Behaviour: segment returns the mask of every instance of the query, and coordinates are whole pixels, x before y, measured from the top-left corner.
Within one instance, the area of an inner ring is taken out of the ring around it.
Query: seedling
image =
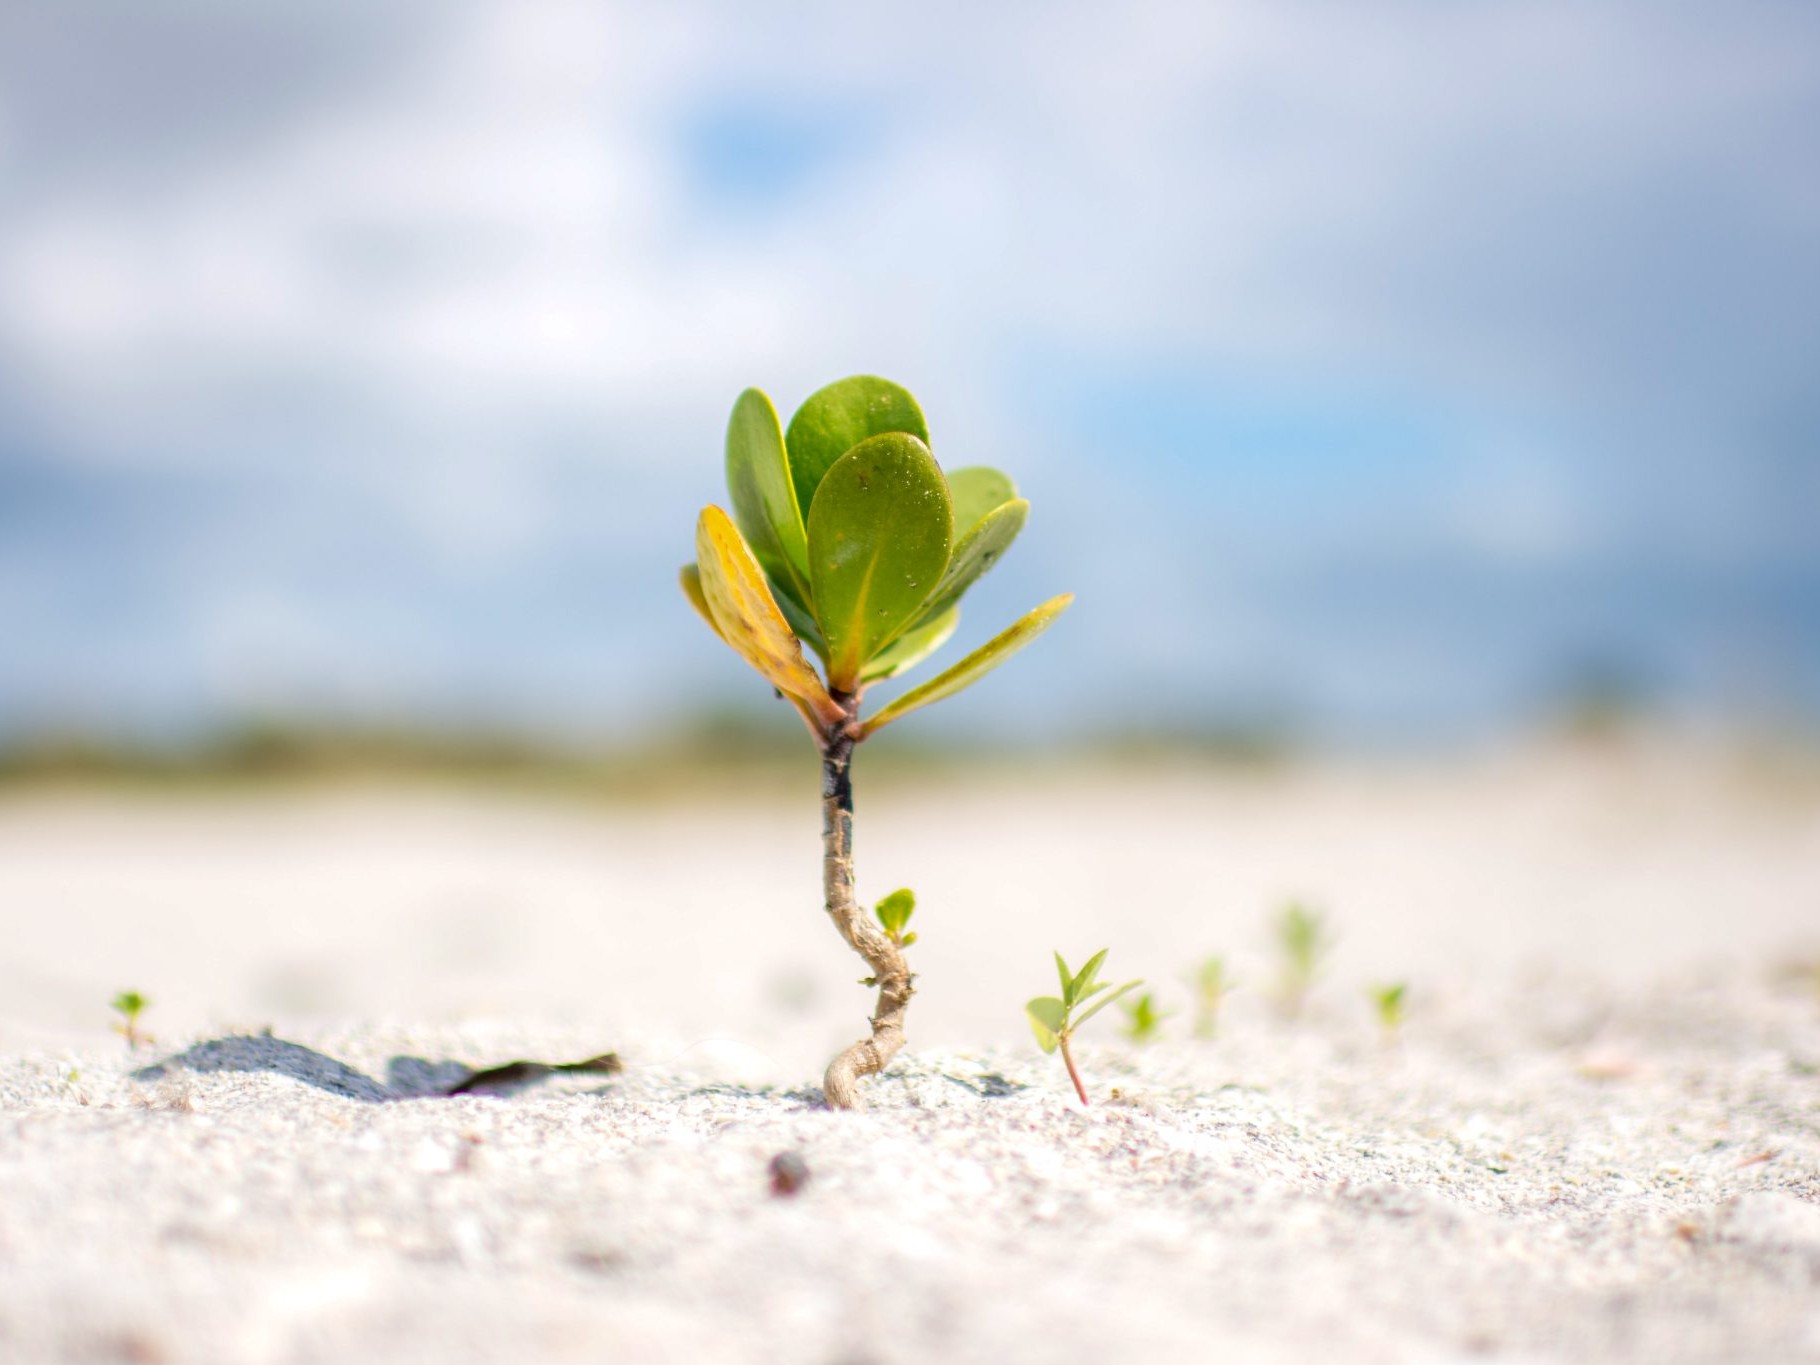
[[[114,1031],[122,1035],[130,1048],[137,1048],[142,1042],[148,1043],[154,1040],[139,1030],[138,1021],[141,1014],[149,1005],[149,1001],[136,991],[123,991],[116,995],[110,1003],[113,1010],[123,1017],[121,1021],[113,1026]]]
[[[1402,1025],[1405,1015],[1406,983],[1399,982],[1370,987],[1368,992],[1381,1029],[1387,1040],[1394,1039]]]
[[[1141,1044],[1154,1041],[1159,1036],[1162,1022],[1170,1015],[1158,1009],[1152,993],[1146,992],[1132,999],[1127,1000],[1120,1006],[1126,1016],[1124,1035],[1133,1042]]]
[[[982,466],[943,471],[931,453],[925,417],[911,394],[884,379],[856,375],[811,394],[784,429],[768,396],[750,388],[735,402],[727,434],[726,473],[732,512],[704,507],[696,529],[696,562],[681,572],[683,590],[702,617],[800,715],[820,754],[822,766],[824,908],[845,941],[865,960],[879,993],[868,1036],[840,1053],[827,1068],[823,1090],[831,1108],[855,1107],[860,1078],[881,1071],[902,1045],[913,980],[905,958],[907,906],[895,930],[864,915],[853,890],[851,762],[855,747],[901,717],[969,687],[1041,633],[1073,600],[1066,593],[1041,605],[946,670],[863,718],[865,690],[919,663],[955,633],[962,596],[1009,548],[1029,513],[1009,476]],[[822,662],[820,674],[804,655],[804,645]]]
[[[1285,1010],[1292,1016],[1299,1014],[1331,945],[1321,913],[1298,902],[1292,902],[1283,909],[1276,923],[1276,931],[1282,956],[1282,999]]]
[[[1211,1039],[1217,1036],[1220,1013],[1226,996],[1237,986],[1227,971],[1224,959],[1216,954],[1203,960],[1192,981],[1195,991],[1196,1010],[1193,1031],[1196,1038]]]
[[[1109,950],[1103,949],[1089,960],[1078,973],[1072,973],[1058,951],[1055,960],[1061,987],[1061,997],[1037,997],[1026,1003],[1026,1014],[1035,1037],[1045,1053],[1060,1051],[1070,1078],[1083,1105],[1090,1103],[1069,1046],[1073,1034],[1090,1018],[1111,1003],[1143,984],[1141,980],[1131,980],[1113,989],[1097,980],[1097,974]],[[1093,996],[1100,997],[1076,1015],[1075,1011]]]
[[[917,941],[916,932],[905,932],[905,927],[915,910],[915,895],[909,888],[901,888],[887,896],[875,906],[875,916],[891,942],[901,948],[910,946]]]

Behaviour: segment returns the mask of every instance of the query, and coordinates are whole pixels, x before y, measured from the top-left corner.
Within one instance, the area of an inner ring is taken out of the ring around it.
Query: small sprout
[[[1387,1040],[1394,1038],[1400,1029],[1405,1016],[1406,983],[1398,982],[1371,987],[1368,992],[1381,1028]]]
[[[1034,1035],[1045,1053],[1060,1050],[1070,1078],[1083,1105],[1089,1104],[1088,1096],[1072,1057],[1069,1043],[1075,1031],[1101,1009],[1143,984],[1141,980],[1132,980],[1114,988],[1097,981],[1097,973],[1109,950],[1103,949],[1088,961],[1079,973],[1072,973],[1058,951],[1054,956],[1061,987],[1061,997],[1037,997],[1026,1003],[1026,1014]],[[1076,1016],[1075,1009],[1096,995],[1101,996]]]
[[[1196,1009],[1193,1035],[1202,1039],[1211,1039],[1217,1036],[1219,1017],[1225,997],[1236,987],[1236,983],[1227,972],[1224,958],[1214,954],[1202,962],[1191,983],[1195,989]]]
[[[774,1197],[793,1197],[808,1183],[811,1173],[806,1161],[796,1152],[782,1152],[774,1156],[769,1163],[770,1190]]]
[[[900,948],[910,946],[916,942],[917,936],[915,932],[905,933],[905,927],[915,911],[915,894],[908,888],[900,888],[882,899],[875,907],[875,915],[891,941]]]
[[[1283,909],[1276,923],[1276,932],[1283,960],[1282,999],[1285,1010],[1292,1016],[1299,1015],[1323,961],[1332,947],[1321,913],[1298,902],[1292,902]]]
[[[1152,993],[1146,992],[1121,1004],[1127,1020],[1124,1029],[1125,1036],[1135,1043],[1146,1043],[1155,1041],[1160,1032],[1162,1021],[1170,1015],[1158,1009]]]
[[[121,1022],[114,1025],[114,1031],[122,1035],[130,1048],[137,1048],[140,1044],[154,1041],[150,1036],[141,1032],[138,1027],[139,1015],[149,1006],[149,1001],[137,991],[122,991],[111,1002],[111,1008],[123,1017]]]

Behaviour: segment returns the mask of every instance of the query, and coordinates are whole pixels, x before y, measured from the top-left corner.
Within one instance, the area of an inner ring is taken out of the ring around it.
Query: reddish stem
[[[1089,1105],[1089,1099],[1069,1049],[1069,1035],[1063,1033],[1059,1038],[1060,1049],[1068,1072],[1083,1106]]]

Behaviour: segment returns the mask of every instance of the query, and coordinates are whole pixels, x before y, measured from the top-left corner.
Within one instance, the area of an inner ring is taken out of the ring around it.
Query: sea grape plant
[[[824,908],[847,943],[863,958],[879,991],[869,1036],[838,1054],[826,1071],[823,1094],[832,1108],[854,1107],[860,1078],[881,1071],[900,1047],[914,981],[903,952],[914,936],[902,931],[914,899],[886,898],[875,921],[860,910],[853,883],[851,762],[855,747],[901,717],[965,689],[1035,638],[1071,603],[1068,593],[1047,601],[944,671],[865,716],[861,704],[868,688],[915,666],[949,639],[958,625],[963,594],[1006,552],[1026,521],[1028,508],[1009,476],[981,465],[944,471],[936,461],[923,413],[908,391],[882,378],[855,375],[812,393],[784,427],[767,395],[747,389],[734,405],[726,437],[726,474],[731,512],[710,504],[697,520],[695,563],[682,569],[682,588],[700,616],[800,714],[822,757]]]

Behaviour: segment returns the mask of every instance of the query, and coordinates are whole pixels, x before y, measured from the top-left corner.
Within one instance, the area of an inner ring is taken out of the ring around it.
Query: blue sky
[[[1820,12],[1796,4],[798,6],[466,3],[262,12],[230,4],[10,6],[0,25],[0,731],[62,725],[163,732],[254,714],[493,722],[621,735],[760,691],[685,611],[672,583],[700,503],[717,498],[725,412],[747,383],[788,407],[821,382],[855,370],[890,374],[923,399],[939,458],[1011,469],[1036,508],[1020,546],[970,599],[963,644],[1064,587],[1080,604],[1035,652],[930,725],[1063,733],[1116,719],[1275,716],[1344,736],[1461,734],[1525,720],[1580,671],[1622,668],[1690,716],[1758,716],[1820,710],[1820,214]]]

